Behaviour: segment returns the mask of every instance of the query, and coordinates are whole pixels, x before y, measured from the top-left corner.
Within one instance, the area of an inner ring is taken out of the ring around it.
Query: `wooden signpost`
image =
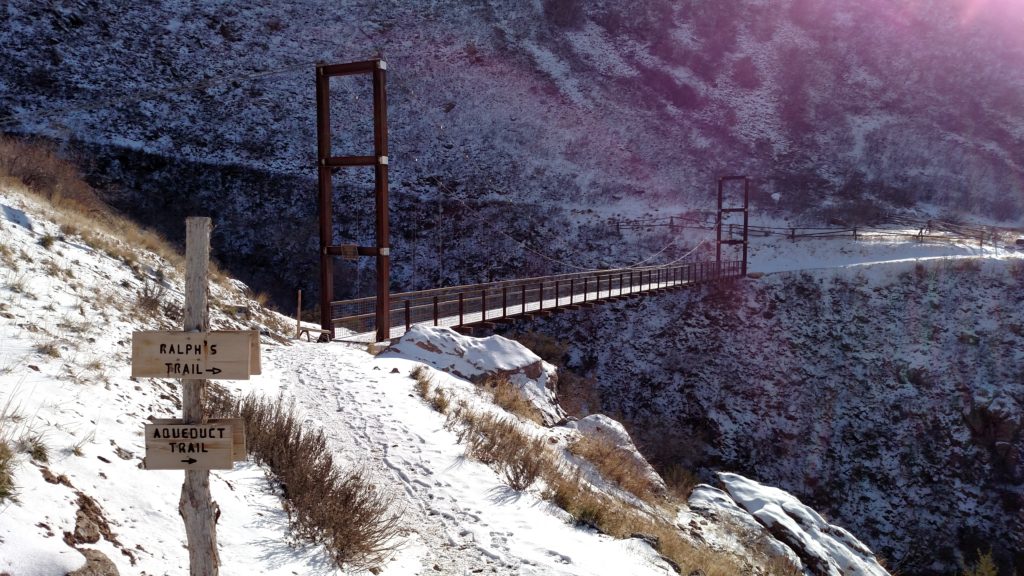
[[[209,331],[208,276],[211,222],[209,218],[187,218],[186,223],[186,257],[184,322],[183,331],[146,331],[133,333],[132,346],[132,377],[182,378],[182,419],[155,419],[145,426],[146,468],[150,470],[185,470],[185,478],[179,503],[179,512],[184,520],[191,576],[218,576],[219,566],[216,539],[217,506],[210,494],[209,469],[231,469],[234,462],[245,459],[245,422],[241,419],[209,419],[205,413],[206,379],[229,379],[244,380],[261,373],[259,333],[255,331]]]

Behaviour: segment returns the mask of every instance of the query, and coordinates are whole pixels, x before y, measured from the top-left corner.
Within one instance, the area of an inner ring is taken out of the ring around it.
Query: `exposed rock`
[[[97,525],[84,510],[79,509],[76,516],[76,522],[74,534],[74,538],[77,543],[94,543],[100,540],[101,534]]]
[[[793,565],[799,568],[803,565],[799,557],[790,547],[776,539],[747,511],[739,507],[733,499],[724,491],[706,484],[700,484],[694,488],[688,500],[689,509],[719,525],[730,526],[729,532],[738,539],[738,543],[757,543],[754,547],[762,551],[769,557],[781,557],[786,559]]]
[[[830,524],[816,512],[785,491],[760,484],[736,474],[718,473],[726,492],[736,504],[747,512],[762,525],[779,541],[794,551],[810,573],[819,576],[889,576],[888,572],[879,564],[871,550],[843,528]]]
[[[79,551],[86,557],[86,562],[83,567],[67,574],[67,576],[119,576],[119,573],[114,563],[104,554],[98,550],[92,549],[83,549]]]

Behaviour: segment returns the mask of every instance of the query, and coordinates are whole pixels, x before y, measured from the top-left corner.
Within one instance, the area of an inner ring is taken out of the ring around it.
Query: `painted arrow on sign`
[[[197,461],[196,459],[190,458],[186,460],[181,460],[181,462],[184,462],[190,464],[190,465],[196,463]]]

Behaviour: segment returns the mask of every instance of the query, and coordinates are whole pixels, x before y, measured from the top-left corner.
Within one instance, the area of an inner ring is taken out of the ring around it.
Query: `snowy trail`
[[[341,464],[365,469],[373,480],[392,493],[396,509],[401,511],[409,535],[395,559],[384,567],[384,574],[513,574],[532,575],[667,574],[671,571],[648,546],[638,541],[617,540],[569,525],[565,514],[529,492],[519,493],[504,486],[490,468],[466,459],[453,433],[444,428],[444,417],[430,409],[413,391],[413,380],[407,376],[417,364],[408,360],[375,358],[364,351],[336,343],[327,345],[301,343],[277,350],[269,358],[269,380],[279,379],[283,393],[294,396],[311,425],[322,427],[336,448],[336,457]],[[439,374],[445,385],[471,395],[472,384]],[[560,550],[551,549],[556,541]]]

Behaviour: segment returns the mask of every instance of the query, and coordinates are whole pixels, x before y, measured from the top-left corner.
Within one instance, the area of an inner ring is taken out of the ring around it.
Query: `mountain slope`
[[[388,58],[396,282],[406,288],[552,270],[552,262],[532,256],[521,244],[563,260],[587,244],[599,244],[572,259],[581,267],[621,258],[621,248],[592,229],[608,215],[710,207],[714,177],[741,172],[755,177],[755,200],[764,209],[782,208],[813,218],[824,210],[855,221],[926,199],[952,211],[969,210],[1012,221],[1021,217],[1022,170],[1024,41],[1014,32],[1023,11],[1015,0],[935,2],[855,2],[731,0],[727,2],[566,2],[415,2],[159,3],[139,10],[106,0],[57,3],[18,1],[3,4],[0,109],[4,130],[53,136],[84,156],[93,179],[119,208],[176,237],[160,216],[198,210],[217,214],[221,226],[218,244],[232,269],[255,285],[278,289],[264,269],[284,270],[289,284],[311,288],[315,259],[313,172],[314,137],[313,64],[383,55]],[[336,148],[344,153],[362,153],[370,143],[368,84],[354,80],[334,83]],[[346,171],[339,179],[339,238],[366,243],[371,236],[368,171]],[[500,222],[508,237],[482,234],[479,224]],[[522,230],[506,214],[509,205],[533,223]],[[553,233],[538,231],[547,218]],[[431,238],[449,238],[441,248]]]

